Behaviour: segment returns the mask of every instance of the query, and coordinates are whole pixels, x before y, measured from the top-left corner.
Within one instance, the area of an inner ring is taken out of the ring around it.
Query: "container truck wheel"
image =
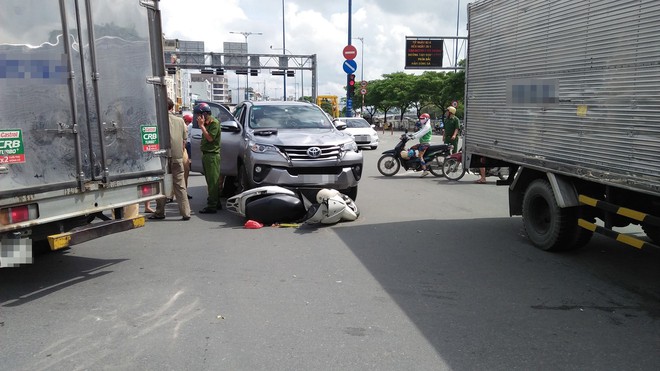
[[[650,238],[655,244],[660,244],[660,227],[653,226],[651,225],[645,224],[641,226],[643,230],[649,239]]]
[[[547,180],[539,179],[532,182],[525,191],[522,208],[523,222],[528,237],[535,246],[546,251],[571,250],[582,246],[588,242],[591,237],[591,232],[581,228],[577,224],[577,208],[561,208],[557,205],[553,191]]]

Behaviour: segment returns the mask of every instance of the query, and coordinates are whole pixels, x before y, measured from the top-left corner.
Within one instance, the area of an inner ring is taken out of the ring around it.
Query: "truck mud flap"
[[[54,235],[48,236],[48,240],[51,250],[57,250],[81,243],[111,234],[141,227],[145,225],[145,216],[140,215],[131,218],[111,220],[94,223],[81,227],[75,228],[68,232]]]
[[[660,227],[660,218],[651,215],[615,205],[614,204],[599,200],[583,195],[578,195],[579,204],[598,208],[605,211],[619,215],[641,222]],[[617,232],[605,227],[600,226],[579,217],[578,225],[583,228],[616,240],[639,249],[651,247],[660,248],[660,247],[654,244],[637,238],[624,233]]]

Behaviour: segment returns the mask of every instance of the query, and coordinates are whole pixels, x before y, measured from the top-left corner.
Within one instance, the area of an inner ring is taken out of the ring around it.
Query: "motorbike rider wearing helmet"
[[[420,115],[419,120],[416,124],[416,132],[411,134],[407,134],[410,139],[419,139],[419,143],[410,148],[417,149],[418,156],[423,170],[422,177],[428,176],[429,172],[426,165],[424,158],[424,154],[430,145],[430,141],[432,136],[432,127],[430,121],[430,116],[427,112]]]
[[[447,116],[444,121],[444,143],[453,145],[452,153],[456,153],[458,149],[458,138],[459,126],[460,124],[458,118],[455,116],[456,112],[456,108],[452,106],[447,107]]]
[[[210,106],[205,103],[201,103],[194,107],[194,112],[198,113],[197,122],[202,132],[202,136],[200,149],[202,153],[202,164],[207,185],[208,198],[206,207],[198,212],[202,214],[215,214],[220,206],[219,194],[220,170],[220,145],[221,129],[218,120],[212,116]]]

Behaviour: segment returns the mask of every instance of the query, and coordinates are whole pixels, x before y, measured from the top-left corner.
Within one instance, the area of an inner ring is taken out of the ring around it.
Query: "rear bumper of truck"
[[[161,198],[170,189],[171,177],[148,177],[118,181],[108,186],[90,187],[83,192],[75,188],[56,190],[0,200],[0,268],[32,263],[32,241],[40,241],[47,240],[52,250],[60,249],[107,235],[144,226],[144,217],[138,214],[140,203]]]

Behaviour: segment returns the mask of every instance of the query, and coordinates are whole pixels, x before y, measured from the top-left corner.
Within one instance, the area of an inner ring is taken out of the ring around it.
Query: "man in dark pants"
[[[455,115],[457,109],[451,106],[447,108],[447,116],[444,122],[444,143],[453,145],[452,153],[456,153],[458,149],[458,138],[459,128],[460,124],[458,119]]]
[[[212,214],[216,213],[218,208],[221,208],[219,197],[220,161],[220,145],[221,129],[218,120],[212,116],[210,106],[205,103],[201,103],[193,109],[198,113],[197,120],[199,126],[202,132],[202,136],[200,149],[202,153],[202,161],[203,169],[207,185],[208,198],[206,207],[198,212],[202,214]]]

